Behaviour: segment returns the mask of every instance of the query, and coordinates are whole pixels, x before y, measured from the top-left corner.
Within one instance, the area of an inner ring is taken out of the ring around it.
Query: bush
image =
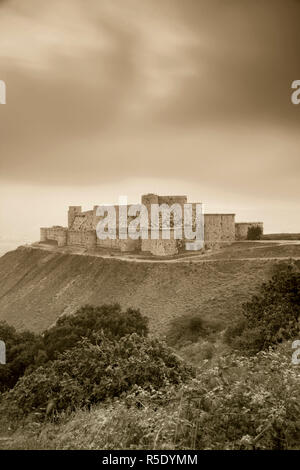
[[[231,449],[235,450],[246,449],[299,449],[300,421],[299,389],[300,381],[297,367],[291,364],[291,344],[279,345],[276,351],[262,352],[250,358],[233,355],[220,357],[214,367],[202,367],[195,378],[186,381],[182,386],[170,385],[159,390],[145,389],[135,386],[123,397],[92,407],[90,411],[86,410],[77,411],[68,418],[55,424],[47,423],[41,428],[37,427],[36,439],[30,442],[22,429],[22,448],[65,449],[195,449]]]
[[[7,364],[0,367],[0,393],[13,387],[20,377],[50,360],[57,358],[59,354],[74,347],[84,338],[89,338],[91,342],[96,332],[104,331],[106,336],[113,339],[118,339],[129,334],[148,335],[148,318],[141,315],[139,310],[129,308],[123,312],[119,304],[96,306],[87,305],[81,308],[73,315],[60,317],[55,325],[40,336],[27,331],[18,333],[14,327],[10,326],[4,322],[0,322],[0,339],[6,343]]]
[[[251,358],[232,356],[221,358],[217,366],[204,371],[191,384],[186,386],[182,403],[182,410],[179,417],[181,423],[180,430],[177,434],[177,444],[178,448],[187,447],[199,449],[269,449],[273,450],[290,449],[299,449],[300,419],[300,406],[298,398],[300,383],[300,379],[296,369],[291,363],[291,344],[286,344],[275,351],[262,352]]]
[[[51,359],[57,358],[58,354],[75,346],[83,337],[91,339],[95,333],[103,331],[107,337],[118,339],[126,335],[134,333],[141,335],[148,335],[148,321],[147,317],[141,315],[140,310],[129,308],[123,313],[119,304],[113,304],[111,305],[94,306],[88,305],[81,308],[73,315],[63,316],[58,319],[55,325],[44,333],[43,338],[44,346],[48,356]]]
[[[172,320],[169,330],[166,337],[167,343],[171,346],[181,347],[186,345],[189,343],[195,343],[201,338],[213,337],[216,333],[222,329],[221,323],[215,321],[211,321],[203,320],[199,314],[192,314],[188,315],[186,314]]]
[[[135,386],[150,390],[159,389],[169,384],[179,384],[191,376],[193,369],[187,366],[163,343],[156,339],[148,339],[135,334],[127,335],[116,341],[107,337],[102,333],[93,338],[93,343],[86,339],[71,350],[65,352],[52,362],[21,378],[14,388],[3,396],[1,408],[11,415],[19,418],[34,412],[39,412],[45,409],[50,399],[54,400],[57,411],[70,410],[80,407],[86,406],[126,394]]]
[[[251,301],[243,305],[243,318],[226,330],[225,338],[229,344],[235,348],[251,353],[255,353],[264,349],[268,349],[272,345],[287,339],[298,337],[300,330],[300,272],[294,266],[290,265],[289,266],[276,272],[268,283],[263,283],[258,294],[252,297]]]
[[[0,365],[0,393],[14,386],[18,380],[24,373],[26,369],[36,366],[44,361],[43,348],[41,337],[30,332],[29,331],[17,332],[14,327],[10,326],[5,322],[0,322],[0,339],[5,342],[6,348],[6,365]]]
[[[263,234],[263,230],[261,226],[257,225],[258,226],[252,226],[248,228],[247,235],[247,240],[259,240],[261,239]]]

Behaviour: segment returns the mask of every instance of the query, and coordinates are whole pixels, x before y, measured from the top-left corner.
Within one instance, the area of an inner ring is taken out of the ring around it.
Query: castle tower
[[[96,238],[96,232],[95,230],[91,230],[87,232],[86,237],[86,247],[89,249],[94,249],[96,246],[97,239]]]
[[[82,210],[82,207],[80,206],[69,206],[68,215],[68,228],[70,229],[72,225],[76,215],[80,214]]]
[[[58,230],[56,238],[58,245],[58,247],[65,246],[67,243],[67,231],[63,228],[60,230]]]
[[[41,227],[40,230],[40,241],[43,242],[47,241],[47,228],[45,227]]]
[[[149,230],[151,226],[151,205],[154,204],[158,204],[159,200],[159,199],[158,195],[152,194],[145,194],[147,195],[142,195],[141,201],[144,206],[146,206],[148,212],[148,216]]]

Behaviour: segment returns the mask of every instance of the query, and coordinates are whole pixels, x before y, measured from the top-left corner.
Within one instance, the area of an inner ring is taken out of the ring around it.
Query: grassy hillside
[[[244,241],[242,242],[236,242],[220,250],[216,250],[203,256],[203,258],[212,260],[213,259],[238,259],[259,258],[300,258],[300,244],[293,243],[267,242],[261,242]]]
[[[162,263],[131,262],[97,257],[58,253],[27,247],[23,247],[6,254],[0,258],[0,320],[5,320],[19,329],[25,328],[38,332],[44,330],[55,322],[59,315],[73,312],[80,306],[87,303],[98,305],[105,303],[119,302],[123,308],[132,307],[138,308],[150,318],[150,329],[157,334],[165,334],[172,319],[185,314],[199,313],[201,317],[224,321],[237,315],[241,303],[250,297],[260,283],[270,277],[274,267],[279,261],[267,259],[215,261],[194,263],[190,262]]]
[[[143,312],[152,299],[152,308],[146,312],[151,319],[152,331],[167,334],[168,345],[159,339],[137,332],[119,337],[122,312],[117,306],[117,318],[106,305],[102,311],[87,307],[50,330],[36,343],[39,349],[15,385],[0,396],[0,449],[270,449],[274,450],[299,449],[300,415],[299,396],[299,373],[291,359],[294,348],[292,341],[299,336],[300,262],[267,258],[208,260],[193,262],[160,263],[133,262],[59,253],[25,248],[10,253],[0,260],[3,277],[1,301],[7,312],[19,306],[28,320],[39,299],[46,316],[40,313],[39,325],[54,315],[61,299],[72,299],[72,308],[85,295],[85,302],[119,301],[124,307],[125,301],[136,302]],[[40,354],[42,345],[58,345],[63,331],[63,355],[51,357]],[[67,330],[80,339],[80,343],[67,346]],[[223,332],[230,319],[240,317]],[[247,299],[251,301],[241,311],[241,302]],[[272,279],[266,284],[258,285],[272,275]],[[251,297],[257,285],[259,295]],[[94,313],[99,321],[97,333]],[[65,328],[70,322],[72,331]]]
[[[264,240],[300,240],[300,233],[277,233],[273,234],[264,234],[263,237]]]

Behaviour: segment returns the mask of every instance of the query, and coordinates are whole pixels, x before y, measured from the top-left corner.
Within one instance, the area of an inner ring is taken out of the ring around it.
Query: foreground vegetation
[[[249,358],[234,355],[223,358],[213,367],[202,366],[195,377],[178,386],[174,384],[166,384],[158,389],[151,387],[134,386],[125,394],[100,403],[90,408],[78,408],[70,414],[61,413],[57,422],[52,420],[41,424],[37,419],[28,421],[14,436],[13,448],[50,449],[215,449],[299,449],[300,420],[299,389],[299,372],[291,363],[291,354],[290,343],[274,351],[264,352]]]
[[[97,334],[101,332],[105,334],[106,338],[117,340],[126,335],[133,333],[148,335],[148,319],[141,315],[140,311],[135,309],[128,309],[123,313],[119,304],[96,306],[87,305],[79,309],[74,316],[61,316],[53,327],[38,335],[27,331],[19,333],[11,326],[4,322],[0,322],[0,338],[5,342],[7,350],[7,366],[0,368],[0,393],[12,388],[25,373],[30,373],[38,367],[58,358],[59,354],[76,346],[83,338],[87,338],[91,343],[95,343]]]
[[[244,307],[240,318],[224,331],[221,324],[202,320],[200,315],[184,316],[173,321],[165,342],[148,336],[147,321],[137,310],[121,311],[120,306],[84,307],[73,316],[60,319],[56,326],[43,335],[34,337],[27,333],[22,333],[23,342],[32,346],[26,357],[24,347],[15,352],[13,356],[19,365],[18,378],[11,381],[10,389],[3,390],[0,402],[1,422],[9,426],[13,435],[13,448],[88,449],[300,449],[300,411],[299,396],[300,382],[299,367],[291,362],[292,353],[291,340],[300,339],[300,274],[296,264],[287,267],[279,266],[270,281],[262,285],[260,291]],[[8,331],[5,324],[2,331]]]

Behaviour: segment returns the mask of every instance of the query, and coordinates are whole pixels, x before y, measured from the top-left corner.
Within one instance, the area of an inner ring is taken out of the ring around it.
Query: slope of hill
[[[104,303],[119,302],[123,308],[132,307],[140,308],[141,312],[150,318],[150,328],[154,334],[164,335],[172,318],[190,313],[199,313],[204,318],[213,318],[224,322],[238,314],[240,305],[252,295],[259,284],[270,277],[278,260],[263,259],[235,260],[216,260],[209,262],[146,263],[142,262],[138,263],[97,257],[54,252],[28,247],[21,247],[16,250],[5,254],[0,260],[0,320],[5,320],[19,329],[28,329],[38,332],[52,325],[60,315],[73,313],[79,306],[88,303],[98,305]]]

